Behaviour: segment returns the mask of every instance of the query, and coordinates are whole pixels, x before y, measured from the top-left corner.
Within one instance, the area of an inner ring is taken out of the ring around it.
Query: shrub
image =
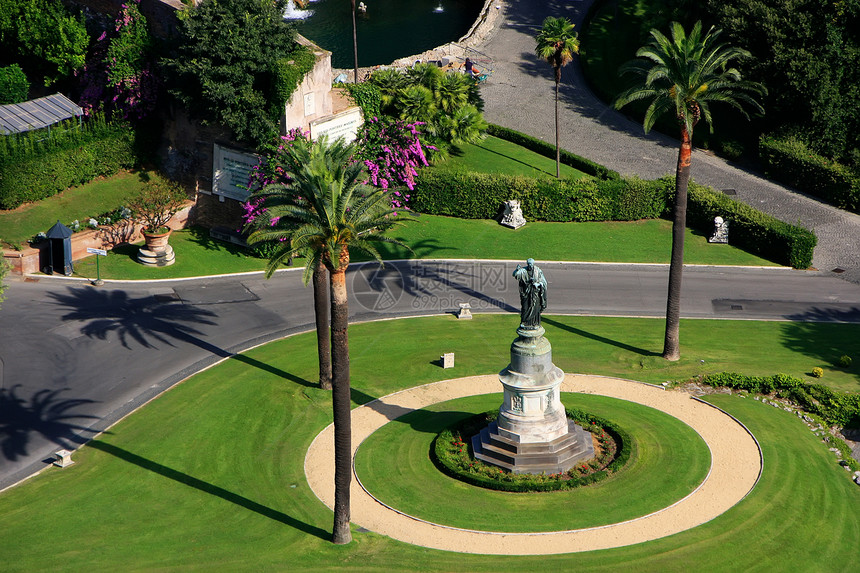
[[[29,89],[29,83],[26,76],[21,68],[18,64],[13,64],[0,69],[0,104],[10,104],[19,103],[27,100]]]
[[[547,157],[555,159],[556,155],[556,149],[554,145],[533,137],[511,129],[493,124],[490,124],[486,133],[511,142]],[[620,173],[562,149],[559,155],[562,163],[599,179],[621,179]]]
[[[144,187],[138,195],[129,201],[128,205],[134,219],[142,224],[144,231],[155,234],[167,231],[167,224],[170,220],[182,207],[187,197],[185,192],[179,183],[169,181],[151,180]]]
[[[851,357],[848,355],[843,355],[839,358],[838,362],[839,366],[846,369],[851,367],[853,361]]]
[[[416,184],[412,199],[413,208],[423,213],[453,216],[470,219],[491,219],[497,217],[504,201],[511,199],[519,199],[527,220],[567,221],[634,220],[656,218],[664,213],[666,202],[666,186],[661,182],[642,181],[637,179],[623,180],[601,180],[590,178],[574,180],[476,173],[463,171],[441,173],[434,170],[421,170],[415,178]]]
[[[764,135],[760,139],[760,158],[764,165],[766,174],[771,178],[793,186],[802,191],[820,198],[838,207],[860,213],[860,176],[846,166],[815,153],[801,140],[794,136],[780,138]]]
[[[777,374],[773,376],[752,376],[736,373],[721,372],[702,376],[698,380],[702,383],[715,387],[724,387],[756,393],[770,393],[777,391],[801,406],[805,410],[823,418],[827,424],[848,427],[860,427],[860,394],[838,392],[824,385],[807,383],[800,379],[784,374]],[[819,371],[823,376],[823,369],[816,367],[812,372]]]
[[[811,372],[811,375],[816,378],[822,378],[824,373],[823,369],[819,367],[814,367]]]
[[[731,244],[778,263],[802,269],[807,268],[812,265],[813,251],[818,239],[814,233],[801,227],[782,222],[743,203],[738,202],[712,189],[691,182],[689,188],[687,225],[708,234],[712,233],[714,217],[720,216],[729,223],[729,240]],[[672,177],[663,178],[668,184],[672,182]]]
[[[498,410],[471,417],[437,435],[431,448],[431,457],[434,463],[444,473],[469,484],[501,491],[516,492],[539,492],[569,489],[597,482],[620,470],[629,460],[633,444],[628,434],[614,423],[579,410],[567,410],[567,416],[597,436],[597,440],[605,448],[599,457],[581,462],[567,472],[553,475],[514,474],[474,459],[469,444],[461,437],[475,435],[497,416]]]
[[[96,117],[80,129],[74,121],[52,128],[50,137],[45,138],[45,132],[31,132],[22,136],[0,137],[0,209],[12,209],[26,202],[37,201],[53,195],[69,187],[85,183],[99,176],[110,176],[124,168],[129,168],[137,163],[135,132],[128,125],[105,122],[103,117]]]

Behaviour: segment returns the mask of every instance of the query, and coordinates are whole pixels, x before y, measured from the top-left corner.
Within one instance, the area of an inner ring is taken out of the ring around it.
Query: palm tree
[[[350,248],[364,251],[381,262],[381,258],[374,246],[375,242],[400,243],[385,236],[384,232],[400,223],[401,216],[394,220],[391,212],[389,192],[366,187],[359,183],[362,173],[362,163],[351,161],[356,148],[339,140],[329,145],[324,137],[315,142],[297,139],[284,150],[283,163],[291,179],[289,186],[281,184],[267,185],[259,194],[265,198],[265,207],[274,224],[257,229],[249,236],[249,242],[278,241],[278,246],[271,256],[267,268],[267,277],[290,256],[305,254],[306,262],[303,278],[306,284],[319,264],[328,270],[331,298],[331,318],[332,394],[335,442],[335,489],[333,543],[340,544],[350,543],[351,417],[348,330],[348,309],[345,273],[350,260]]]
[[[536,38],[536,55],[546,60],[554,68],[555,86],[555,118],[557,178],[560,178],[559,111],[558,106],[561,69],[573,59],[573,55],[579,52],[579,41],[577,37],[577,33],[573,31],[574,25],[566,18],[547,17],[544,21],[541,29]]]
[[[652,41],[637,51],[637,58],[622,66],[621,71],[638,74],[645,80],[619,95],[614,106],[619,109],[631,101],[650,100],[643,122],[645,133],[649,131],[659,116],[667,112],[673,112],[679,125],[681,138],[676,171],[674,216],[663,357],[672,361],[680,359],[679,333],[680,303],[688,185],[690,174],[693,128],[702,117],[712,131],[710,102],[721,102],[732,106],[748,119],[743,103],[761,113],[765,112],[753,96],[766,94],[766,88],[758,82],[743,81],[738,70],[729,66],[732,61],[750,57],[746,50],[717,43],[722,30],[711,28],[703,37],[701,22],[696,22],[688,36],[678,22],[672,22],[671,27],[671,40],[655,29],[651,30]]]

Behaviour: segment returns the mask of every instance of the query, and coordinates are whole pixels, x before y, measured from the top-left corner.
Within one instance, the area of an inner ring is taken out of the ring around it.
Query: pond
[[[388,64],[397,59],[416,54],[459,39],[466,33],[477,18],[483,5],[483,0],[363,0],[367,7],[366,14],[356,13],[359,63],[360,67]],[[307,10],[297,9],[291,1],[284,18],[296,21],[298,32],[332,53],[332,66],[338,68],[353,68],[351,6],[350,0],[317,0],[308,4]]]

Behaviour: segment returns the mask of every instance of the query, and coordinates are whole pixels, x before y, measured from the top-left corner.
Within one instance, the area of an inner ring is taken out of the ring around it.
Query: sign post
[[[97,255],[96,261],[97,265],[97,279],[91,283],[95,286],[100,286],[105,283],[100,278],[100,274],[99,257],[107,255],[107,251],[102,249],[92,248],[87,248],[87,253]]]

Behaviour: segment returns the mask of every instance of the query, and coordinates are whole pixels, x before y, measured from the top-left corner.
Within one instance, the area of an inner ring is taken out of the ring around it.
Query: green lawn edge
[[[75,465],[62,470],[53,468],[0,495],[0,546],[6,571],[29,571],[43,567],[48,554],[54,570],[176,569],[252,569],[400,571],[517,571],[553,568],[616,572],[621,567],[644,571],[850,571],[856,563],[856,540],[860,535],[860,491],[823,445],[796,416],[748,398],[718,395],[705,398],[745,423],[762,447],[764,464],[761,480],[741,503],[707,524],[667,538],[623,548],[565,555],[502,557],[435,551],[398,542],[355,528],[353,544],[335,547],[328,540],[332,515],[309,490],[303,474],[303,457],[313,437],[331,421],[330,393],[314,388],[315,364],[314,336],[310,332],[261,347],[194,376],[114,426],[94,443],[74,453]],[[474,323],[499,322],[472,343],[459,322],[443,318],[388,321],[383,332],[377,322],[351,326],[354,401],[361,404],[392,391],[452,376],[416,356],[431,355],[450,338],[471,349],[459,359],[455,377],[497,371],[507,358],[508,317],[475,317]],[[645,319],[628,319],[607,334],[597,318],[558,318],[588,341],[603,336],[599,358],[590,348],[557,344],[554,351],[568,363],[567,371],[589,371],[592,358],[605,362],[623,346],[636,346],[638,330],[650,330]],[[741,343],[761,334],[738,323],[735,329],[735,355],[748,348]],[[386,370],[380,370],[378,356],[386,352]],[[561,343],[561,332],[547,333],[554,342]],[[640,378],[628,367],[626,378]],[[609,375],[612,367],[595,370]]]

